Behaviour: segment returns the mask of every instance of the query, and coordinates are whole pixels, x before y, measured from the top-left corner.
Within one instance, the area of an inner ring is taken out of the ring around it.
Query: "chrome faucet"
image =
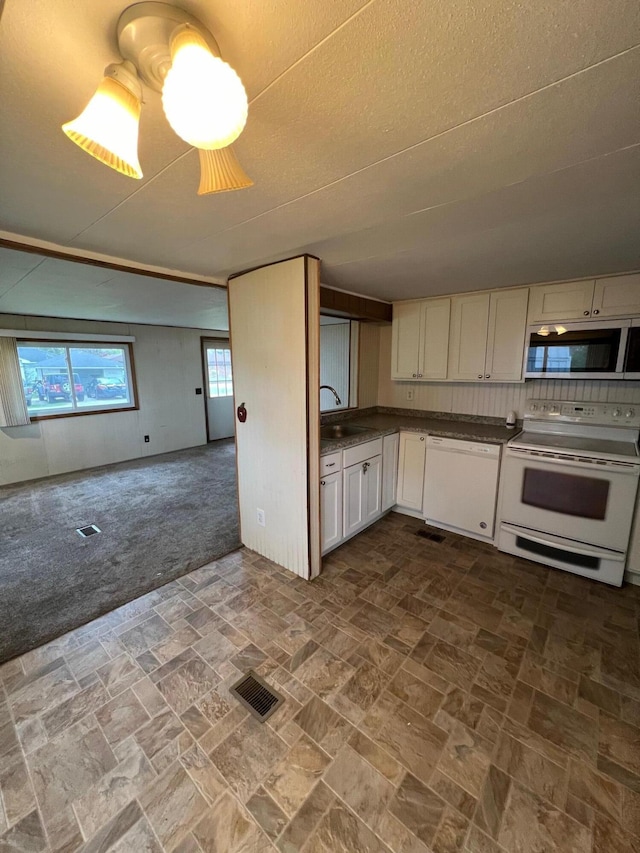
[[[331,386],[329,385],[321,385],[319,390],[325,389],[330,390],[333,394],[335,398],[336,403],[336,407],[341,405],[341,400],[335,389]]]

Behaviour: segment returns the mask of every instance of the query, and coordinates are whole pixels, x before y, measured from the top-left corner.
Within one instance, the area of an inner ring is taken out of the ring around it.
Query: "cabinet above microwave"
[[[617,321],[535,325],[529,327],[527,337],[528,342],[524,373],[526,378],[573,379],[625,379],[625,356],[627,352],[627,342],[631,323],[630,319]]]
[[[577,281],[536,286],[531,288],[528,319],[529,323],[548,323],[564,321],[601,321],[610,318],[627,318],[640,314],[640,274],[631,274],[584,281]]]

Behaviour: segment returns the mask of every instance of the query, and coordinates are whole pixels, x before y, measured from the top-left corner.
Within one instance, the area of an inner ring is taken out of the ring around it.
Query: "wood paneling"
[[[318,336],[319,320],[317,260],[300,257],[235,276],[229,283],[230,322],[234,363],[235,402],[246,404],[247,421],[236,425],[239,499],[242,543],[306,579],[314,570],[316,562],[309,549],[319,548],[319,529],[314,531],[314,541],[309,536],[309,515],[315,513],[314,527],[319,528],[319,443]],[[257,509],[265,512],[265,526],[258,525]],[[314,328],[308,348],[307,325]],[[315,455],[314,469],[310,471],[310,461]]]
[[[348,316],[355,319],[370,320],[382,322],[392,322],[392,307],[390,303],[382,302],[355,295],[342,292],[325,287],[320,287],[320,307],[338,315]]]

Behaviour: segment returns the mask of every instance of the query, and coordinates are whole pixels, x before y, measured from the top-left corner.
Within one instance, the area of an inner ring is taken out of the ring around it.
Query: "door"
[[[418,368],[418,378],[425,380],[442,379],[447,379],[450,312],[451,299],[446,299],[440,300],[428,300],[422,303],[421,316],[419,359]]]
[[[422,302],[409,302],[407,303],[395,303],[393,307],[391,375],[392,379],[408,379],[417,378],[419,354]]]
[[[381,502],[382,494],[381,490],[382,478],[382,456],[379,455],[363,462],[364,498],[363,516],[365,525],[370,524],[380,516],[381,512]]]
[[[635,275],[614,277],[597,280],[595,285],[592,315],[604,317],[629,317],[640,313],[640,273]]]
[[[493,538],[499,464],[500,447],[496,445],[481,444],[429,436],[427,447],[423,511],[426,520],[469,532],[477,536]]]
[[[398,476],[397,505],[420,512],[422,508],[425,467],[426,443],[424,435],[404,432],[400,436]]]
[[[343,470],[344,493],[343,498],[344,530],[344,536],[348,537],[365,526],[364,515],[365,496],[364,491],[366,485],[363,470],[364,463],[358,463]]]
[[[490,293],[456,297],[451,299],[451,336],[449,354],[449,369],[448,376],[449,380],[476,381],[484,379],[484,374],[490,300]]]
[[[528,288],[496,292],[491,294],[484,379],[498,382],[517,381],[522,379],[527,318]]]
[[[224,339],[212,340],[203,340],[203,363],[205,382],[205,398],[209,441],[232,437],[234,433],[234,414],[231,352],[229,341]]]
[[[343,499],[344,533],[345,538],[355,533],[374,521],[381,514],[381,503],[382,457],[378,455],[344,469],[344,490]]]
[[[396,504],[396,499],[398,468],[399,433],[383,436],[382,482],[382,501],[381,510],[386,511]]]
[[[620,462],[596,464],[579,462],[569,455],[555,454],[529,456],[527,452],[508,449],[505,456],[504,475],[501,492],[502,518],[505,522],[581,542],[621,551],[627,548],[638,483],[639,466]]]
[[[539,286],[531,289],[531,307],[529,318],[529,323],[546,322],[552,322],[559,320],[579,319],[590,316],[594,290],[594,281],[579,281],[567,283]]]
[[[321,488],[321,548],[323,554],[338,545],[343,537],[343,526],[342,505],[343,495],[342,472],[339,471],[333,474],[323,476],[320,482]]]

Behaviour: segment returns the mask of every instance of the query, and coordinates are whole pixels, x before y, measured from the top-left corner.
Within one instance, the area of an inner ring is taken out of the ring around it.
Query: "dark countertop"
[[[459,415],[450,420],[440,417],[422,417],[411,415],[389,414],[371,414],[360,417],[352,415],[343,419],[351,424],[370,428],[369,432],[337,440],[321,440],[321,456],[400,431],[419,432],[442,437],[499,444],[504,444],[518,433],[519,429],[508,430],[505,426],[494,423],[483,423],[476,420],[463,420]]]

